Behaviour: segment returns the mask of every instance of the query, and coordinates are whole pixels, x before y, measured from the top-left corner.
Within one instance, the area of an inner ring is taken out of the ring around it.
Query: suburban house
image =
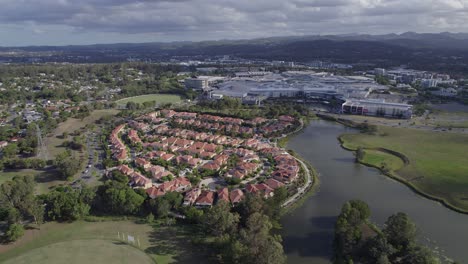
[[[197,199],[195,203],[195,206],[200,207],[210,207],[213,205],[214,201],[214,192],[208,191],[204,190],[206,191],[202,191],[202,192]]]
[[[227,187],[225,187],[217,191],[217,202],[223,201],[228,203],[230,202],[229,197],[229,191]]]
[[[193,189],[188,191],[185,195],[183,204],[184,206],[188,206],[193,205],[201,193],[201,191],[199,188],[195,188]]]
[[[233,205],[236,205],[242,201],[244,197],[244,195],[243,191],[239,189],[236,189],[231,191],[229,196],[230,200]]]

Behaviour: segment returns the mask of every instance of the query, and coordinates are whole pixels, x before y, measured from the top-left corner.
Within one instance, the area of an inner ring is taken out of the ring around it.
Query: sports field
[[[176,103],[181,101],[181,97],[177,95],[163,94],[147,94],[149,95],[144,95],[126,98],[116,101],[117,105],[121,107],[126,105],[128,102],[132,102],[141,104],[145,102],[149,102],[154,101],[157,103]]]
[[[409,164],[399,169],[396,163],[396,157],[386,157],[381,155],[381,153],[371,153],[369,163],[375,162],[377,167],[383,161],[395,168],[396,174],[422,192],[431,196],[442,199],[448,204],[463,210],[468,211],[468,159],[467,151],[468,147],[468,134],[444,133],[402,128],[380,127],[378,135],[358,134],[348,134],[341,137],[344,147],[355,150],[359,147],[368,148],[384,148],[401,153],[409,159]]]
[[[197,233],[190,229],[190,226],[183,226],[179,225],[166,227],[139,223],[129,220],[124,221],[116,221],[94,222],[77,221],[72,223],[64,223],[50,222],[42,225],[40,229],[26,230],[25,235],[19,240],[11,244],[0,244],[0,263],[34,263],[38,264],[47,263],[88,263],[92,264],[109,263],[156,263],[160,264],[179,263],[208,263],[203,247],[195,247],[190,240],[197,238]],[[122,233],[133,236],[141,245],[137,248],[120,244]],[[72,257],[77,259],[76,262],[63,261],[67,256],[74,261]],[[135,261],[124,261],[131,257],[135,257]],[[52,262],[56,258],[58,262]]]
[[[123,263],[121,264],[131,263],[148,264],[155,263],[150,257],[143,252],[131,246],[121,242],[115,241],[90,239],[92,240],[76,240],[57,243],[32,250],[18,257],[6,261],[5,264],[27,264],[31,263],[40,264],[60,264],[64,263],[73,264],[92,263],[96,264],[105,263]]]

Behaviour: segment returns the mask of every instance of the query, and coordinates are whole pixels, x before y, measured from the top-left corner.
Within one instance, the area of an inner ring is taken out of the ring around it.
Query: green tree
[[[388,258],[389,257],[385,255],[381,255],[377,261],[376,264],[391,264],[391,263]]]
[[[382,259],[384,258],[388,260],[388,256],[392,255],[393,254],[395,250],[392,245],[390,245],[385,237],[385,236],[379,234],[379,235],[376,236],[371,238],[367,241],[363,247],[364,251],[366,252],[366,256],[365,257],[369,262],[373,262],[378,263],[379,260],[383,261]]]
[[[21,220],[21,214],[18,209],[17,209],[14,207],[10,207],[7,209],[7,213],[6,218],[8,224],[10,224],[19,223]]]
[[[99,206],[102,211],[118,215],[135,214],[139,213],[142,208],[142,205],[145,199],[145,197],[139,194],[127,185],[123,183],[113,181],[109,181],[104,185],[99,187],[97,192],[99,197]]]
[[[245,229],[241,230],[240,235],[240,240],[246,247],[246,251],[243,259],[246,262],[250,262],[254,259],[257,264],[276,264],[285,263],[285,258],[280,238],[277,236],[272,236],[270,233],[272,225],[267,216],[257,212],[254,212],[247,220]]]
[[[191,223],[199,223],[201,222],[203,218],[204,212],[201,210],[196,209],[195,207],[189,206],[190,207],[186,207],[185,212],[186,219]]]
[[[433,252],[426,247],[421,246],[417,246],[413,248],[412,248],[404,258],[404,263],[413,264],[439,264],[440,260],[435,256]]]
[[[355,161],[358,162],[362,160],[363,160],[363,159],[365,155],[364,149],[361,147],[359,147],[356,151]]]
[[[44,215],[45,211],[43,206],[41,202],[36,198],[33,203],[32,202],[29,208],[27,208],[28,213],[33,217],[35,224],[39,226],[43,223],[44,219]]]
[[[91,203],[94,197],[94,192],[85,186],[80,189],[75,189],[75,190],[70,187],[60,187],[55,189],[47,195],[46,200],[48,217],[54,220],[67,221],[72,221],[80,219],[88,215],[91,208]]]
[[[73,176],[74,175],[80,170],[80,161],[76,157],[72,157],[70,152],[69,151],[58,155],[55,160],[55,165],[60,174],[63,179],[66,179]]]
[[[3,157],[6,158],[11,158],[15,156],[18,152],[18,145],[15,143],[11,143],[2,149]]]
[[[409,217],[404,213],[400,212],[389,217],[386,222],[383,231],[389,243],[395,248],[399,251],[405,250],[409,248],[415,242],[416,232],[416,227]]]
[[[154,221],[154,215],[151,213],[150,212],[146,218],[146,222],[149,224],[153,223]]]
[[[156,204],[155,208],[156,216],[161,219],[162,218],[166,218],[169,214],[171,206],[168,200],[165,199],[161,197],[161,198],[156,199]]]
[[[24,228],[22,225],[15,223],[10,225],[5,233],[5,236],[7,240],[11,242],[15,241],[24,235]]]
[[[202,222],[203,228],[206,232],[213,235],[218,236],[231,233],[236,231],[237,225],[239,221],[239,214],[230,212],[231,206],[227,203],[223,202],[219,202],[211,208],[204,214]]]
[[[28,208],[30,208],[35,199],[34,196],[34,189],[36,184],[33,177],[22,176],[20,177],[16,176],[10,181],[3,183],[0,187],[0,203],[16,209],[18,210],[22,218],[28,217]]]

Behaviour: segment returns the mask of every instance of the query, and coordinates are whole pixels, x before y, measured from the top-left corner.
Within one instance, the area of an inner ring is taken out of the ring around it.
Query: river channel
[[[468,263],[468,216],[454,212],[433,201],[424,198],[411,191],[408,187],[381,174],[378,170],[354,163],[353,153],[342,149],[337,139],[342,133],[352,133],[357,131],[332,122],[319,120],[312,122],[303,132],[290,140],[288,148],[294,150],[312,165],[320,174],[320,187],[316,194],[307,199],[303,205],[284,217],[282,221],[283,228],[281,232],[285,251],[288,257],[288,263],[300,264],[305,263],[311,264],[330,263],[330,258],[332,254],[332,244],[335,220],[344,202],[353,199],[360,199],[369,204],[372,212],[371,220],[381,226],[390,215],[397,212],[406,212],[418,226],[418,234],[419,240],[439,252],[443,256],[448,256],[456,260],[460,263]]]

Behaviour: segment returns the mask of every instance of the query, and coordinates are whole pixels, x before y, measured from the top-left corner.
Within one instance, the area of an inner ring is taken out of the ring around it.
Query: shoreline
[[[444,199],[430,194],[423,191],[418,187],[413,184],[400,176],[396,172],[390,171],[386,172],[382,170],[383,169],[378,166],[360,161],[358,163],[368,167],[370,167],[378,169],[380,173],[384,175],[405,185],[417,194],[425,198],[439,203],[445,207],[449,209],[458,213],[468,215],[468,210],[463,209],[453,205],[448,202]],[[341,147],[346,150],[355,153],[357,150],[344,146],[345,142],[342,138],[343,134],[337,138],[340,143]],[[403,154],[390,150],[392,155],[396,156],[404,161],[406,167],[408,160]],[[385,148],[374,148],[378,150]],[[394,153],[398,153],[399,155],[392,154]],[[406,158],[402,159],[401,156]],[[337,122],[341,124],[343,123]]]
[[[309,197],[315,194],[320,182],[317,171],[309,162],[305,160],[293,150],[290,151],[286,148],[288,143],[291,138],[303,132],[310,119],[304,120],[300,118],[300,126],[295,130],[281,137],[276,138],[277,146],[284,149],[290,153],[296,160],[300,164],[303,171],[305,175],[305,182],[303,186],[299,187],[296,193],[289,197],[283,202],[281,206],[283,209],[281,214],[283,215],[289,213],[302,204]]]

